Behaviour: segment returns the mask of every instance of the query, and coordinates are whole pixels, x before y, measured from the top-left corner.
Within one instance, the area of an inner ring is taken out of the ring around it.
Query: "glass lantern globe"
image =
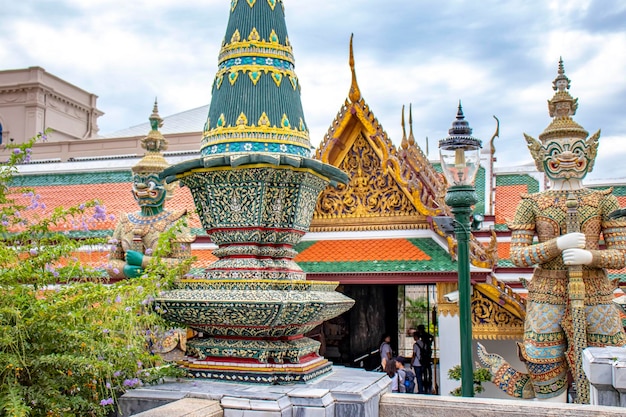
[[[450,137],[440,141],[439,145],[440,153],[440,159],[443,173],[449,185],[473,185],[477,173],[479,168],[481,143],[480,140],[470,137]]]

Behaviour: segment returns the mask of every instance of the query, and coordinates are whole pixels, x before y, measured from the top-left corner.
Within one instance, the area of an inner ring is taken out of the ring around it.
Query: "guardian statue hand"
[[[566,249],[562,252],[562,257],[565,265],[588,265],[592,263],[593,257],[591,252],[584,249],[574,248]]]
[[[144,255],[139,252],[131,250],[127,250],[125,256],[127,264],[141,267],[142,265],[143,257]]]
[[[564,235],[560,236],[556,239],[556,243],[559,250],[563,251],[567,249],[575,248],[584,249],[586,242],[586,238],[584,234],[579,232],[574,232],[572,233],[568,233]]]

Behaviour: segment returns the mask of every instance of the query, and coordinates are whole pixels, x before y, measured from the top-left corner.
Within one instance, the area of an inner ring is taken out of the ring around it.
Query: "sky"
[[[460,100],[474,136],[488,143],[495,130],[494,114],[500,121],[500,137],[495,139],[496,168],[533,164],[522,133],[537,137],[550,123],[546,101],[553,96],[552,83],[557,74],[559,57],[563,58],[566,75],[572,80],[570,93],[580,101],[575,120],[591,133],[602,130],[595,170],[586,177],[592,181],[626,177],[626,2],[597,0],[284,0],[287,27],[295,58],[295,70],[302,86],[302,103],[313,146],[318,146],[348,95],[351,77],[348,61],[350,35],[354,33],[354,50],[357,78],[362,95],[395,145],[401,144],[401,106],[412,104],[413,128],[418,145],[426,152],[427,139],[430,158],[436,158],[438,141],[447,136]],[[212,82],[217,69],[217,58],[229,15],[230,0],[22,0],[6,2],[0,15],[0,69],[15,69],[37,66],[99,97],[97,107],[106,114],[97,120],[102,135],[146,122],[157,96],[161,117],[210,104]]]

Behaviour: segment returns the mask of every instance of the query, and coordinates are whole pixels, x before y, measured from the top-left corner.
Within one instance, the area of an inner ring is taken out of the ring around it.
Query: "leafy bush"
[[[484,391],[484,387],[482,386],[482,382],[487,382],[492,380],[492,375],[489,369],[485,368],[476,368],[473,373],[474,393],[480,393]],[[456,366],[448,370],[448,378],[455,380],[461,380],[461,365],[456,365]],[[461,396],[461,387],[458,387],[449,393],[452,395],[455,396]]]
[[[34,213],[44,205],[33,190],[15,190],[9,187],[20,163],[28,161],[34,142],[45,139],[45,133],[41,133],[24,144],[9,146],[9,159],[0,166],[0,416],[105,416],[115,412],[118,398],[125,390],[160,380],[164,375],[177,375],[181,372],[149,352],[150,337],[153,331],[171,326],[151,311],[151,301],[156,294],[168,288],[187,264],[174,269],[159,262],[169,241],[177,231],[176,226],[161,236],[159,247],[153,255],[154,259],[141,278],[109,284],[101,268],[82,264],[76,254],[86,249],[108,252],[107,242],[97,239],[73,240],[63,228],[68,223],[83,228],[106,217],[106,209],[96,201],[86,202],[76,207],[56,208],[48,215]],[[28,206],[17,202],[27,200]]]

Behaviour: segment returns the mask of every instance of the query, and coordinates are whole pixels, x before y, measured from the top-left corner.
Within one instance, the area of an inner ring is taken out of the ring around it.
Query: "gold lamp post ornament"
[[[455,231],[458,248],[458,276],[461,353],[461,394],[465,397],[473,397],[472,329],[471,324],[471,289],[469,263],[470,216],[472,211],[472,206],[478,201],[474,186],[474,180],[479,168],[481,141],[471,136],[472,130],[464,117],[460,101],[456,118],[449,130],[449,137],[442,139],[439,143],[441,165],[445,177],[449,185],[445,199],[446,204],[450,206],[455,218]]]

